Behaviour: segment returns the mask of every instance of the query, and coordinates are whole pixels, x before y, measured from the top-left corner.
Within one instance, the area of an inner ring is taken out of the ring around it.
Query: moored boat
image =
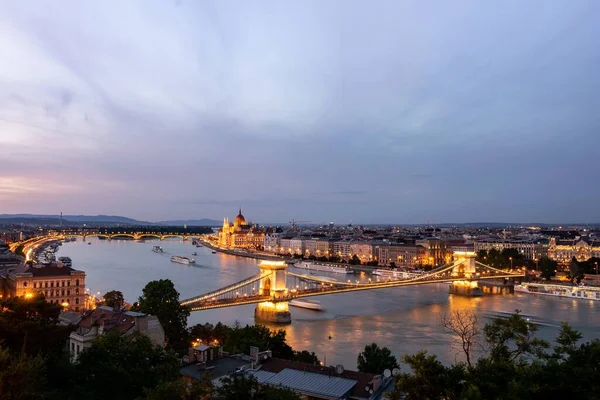
[[[528,283],[523,283],[514,286],[515,292],[525,293],[555,297],[559,297],[576,299],[600,301],[600,287],[584,286],[583,285],[577,286],[573,286],[550,284]]]
[[[152,251],[156,252],[157,253],[163,253],[163,248],[160,246],[153,246]]]
[[[348,274],[352,274],[355,272],[348,267],[309,261],[302,261],[293,265],[294,267],[299,268],[315,271],[329,272],[334,273]]]

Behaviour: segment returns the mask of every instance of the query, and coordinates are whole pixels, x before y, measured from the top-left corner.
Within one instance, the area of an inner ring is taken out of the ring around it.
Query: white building
[[[265,235],[264,240],[264,250],[268,252],[276,253],[278,252],[281,245],[281,234],[275,233],[269,233]]]

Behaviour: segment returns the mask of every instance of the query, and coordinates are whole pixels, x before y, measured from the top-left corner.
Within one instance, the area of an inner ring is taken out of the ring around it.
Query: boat
[[[551,284],[527,283],[523,283],[514,286],[515,292],[525,293],[539,295],[555,297],[559,297],[576,299],[600,301],[600,287],[584,286],[582,285],[578,286],[574,286]]]
[[[289,301],[289,306],[291,306],[319,311],[323,311],[324,307],[318,301],[314,301],[302,299],[294,299]]]
[[[72,265],[72,261],[70,257],[62,256],[57,260],[65,267],[71,267]]]
[[[218,252],[213,250],[212,253],[212,254],[216,254]]]
[[[418,277],[422,275],[422,273],[416,272],[411,272],[401,271],[389,269],[374,269],[371,275],[380,276],[384,278],[395,279],[409,279]]]
[[[89,242],[86,244],[90,245],[93,243]]]
[[[160,246],[153,246],[152,251],[156,252],[157,253],[163,253],[163,248]]]
[[[335,273],[348,274],[352,274],[355,272],[348,267],[309,261],[302,261],[293,265],[294,267],[299,268],[306,269],[314,271],[318,271]]]
[[[174,262],[187,265],[195,263],[195,260],[192,258],[181,256],[173,256],[169,259],[173,262]]]
[[[197,252],[193,252],[191,253],[193,256],[197,256]]]

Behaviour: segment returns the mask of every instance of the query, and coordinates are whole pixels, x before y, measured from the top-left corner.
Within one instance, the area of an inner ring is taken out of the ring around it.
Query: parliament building
[[[225,216],[222,227],[219,231],[219,246],[226,248],[258,248],[264,245],[264,241],[265,231],[257,226],[256,225],[248,224],[240,209],[238,214],[235,218],[233,224],[230,224],[229,219]]]

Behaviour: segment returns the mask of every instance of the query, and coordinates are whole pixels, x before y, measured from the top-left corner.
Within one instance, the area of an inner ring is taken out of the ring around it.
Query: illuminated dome
[[[242,214],[241,209],[241,207],[237,216],[236,216],[234,221],[234,225],[241,226],[246,225],[246,221],[244,216]]]

